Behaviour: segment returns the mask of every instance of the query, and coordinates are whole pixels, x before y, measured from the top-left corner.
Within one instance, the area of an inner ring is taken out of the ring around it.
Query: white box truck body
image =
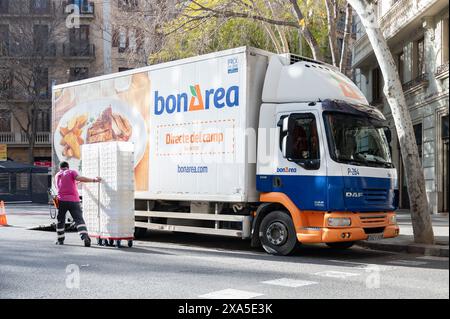
[[[396,175],[386,153],[387,141],[382,128],[382,115],[370,106],[356,86],[348,79],[330,66],[303,58],[289,55],[280,56],[254,48],[243,47],[205,55],[55,86],[53,90],[53,153],[54,167],[61,161],[68,161],[72,168],[81,169],[80,145],[108,141],[126,141],[134,143],[135,171],[136,229],[151,229],[235,236],[252,239],[252,244],[261,244],[269,253],[286,254],[292,252],[297,242],[319,242],[347,246],[359,239],[396,236],[398,229],[394,222]],[[356,120],[357,126],[341,121],[342,116]],[[337,143],[349,137],[353,142],[343,146]],[[373,155],[364,143],[377,146]],[[371,220],[371,230],[366,230],[363,223]],[[366,212],[376,213],[365,220]],[[339,157],[346,150],[349,154]],[[338,127],[335,123],[347,123]]]

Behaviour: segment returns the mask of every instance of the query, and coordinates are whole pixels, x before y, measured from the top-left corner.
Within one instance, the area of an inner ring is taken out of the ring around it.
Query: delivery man
[[[86,247],[90,247],[91,241],[88,235],[87,229],[82,213],[76,182],[99,182],[103,179],[99,177],[93,178],[89,178],[81,176],[74,170],[69,169],[69,164],[64,161],[60,163],[60,170],[55,177],[55,183],[58,193],[57,197],[59,204],[58,209],[56,230],[57,232],[57,238],[56,245],[63,245],[65,237],[65,220],[66,212],[69,211],[76,225],[78,232]]]

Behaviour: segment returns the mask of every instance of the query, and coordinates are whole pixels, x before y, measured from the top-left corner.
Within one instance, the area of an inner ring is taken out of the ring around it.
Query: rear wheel
[[[351,241],[349,242],[337,242],[327,243],[325,244],[331,248],[338,249],[347,249],[353,246],[355,242]]]
[[[298,244],[294,225],[292,219],[287,213],[280,211],[273,211],[263,218],[259,232],[260,240],[265,251],[270,254],[275,255],[288,255],[294,252]]]

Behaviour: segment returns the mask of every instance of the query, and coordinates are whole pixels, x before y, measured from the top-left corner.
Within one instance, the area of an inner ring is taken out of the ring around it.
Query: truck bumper
[[[306,243],[324,243],[367,240],[371,234],[380,234],[378,239],[397,237],[399,234],[399,229],[398,225],[389,223],[389,217],[395,213],[388,213],[376,214],[380,221],[366,220],[366,214],[333,213],[327,213],[324,217],[324,225],[325,225],[328,217],[351,217],[352,223],[350,227],[305,227],[297,231],[297,238],[299,242]],[[363,223],[369,224],[369,222],[373,223],[368,226]],[[381,218],[382,215],[385,218]]]

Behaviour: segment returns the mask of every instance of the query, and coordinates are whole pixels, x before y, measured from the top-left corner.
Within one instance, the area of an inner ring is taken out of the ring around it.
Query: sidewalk
[[[427,245],[414,243],[413,230],[410,212],[407,210],[397,210],[397,221],[400,228],[400,234],[397,238],[386,239],[378,241],[361,241],[356,244],[360,246],[372,249],[397,252],[405,252],[425,255],[430,256],[445,257],[449,257],[449,218],[448,214],[438,214],[432,215],[433,230],[435,237],[435,245]]]

